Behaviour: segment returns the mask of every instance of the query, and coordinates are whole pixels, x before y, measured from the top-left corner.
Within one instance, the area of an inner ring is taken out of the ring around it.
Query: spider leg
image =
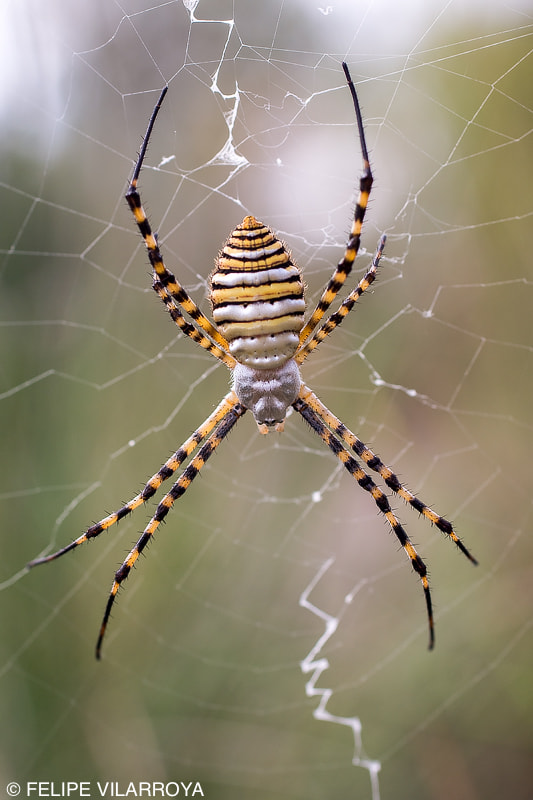
[[[363,171],[360,178],[359,194],[355,208],[353,222],[347,246],[344,255],[337,266],[309,320],[302,330],[300,336],[300,345],[303,345],[306,340],[312,333],[334,300],[351,271],[360,246],[361,231],[371,189],[373,181],[361,112],[357,95],[347,64],[343,62],[343,68],[352,97],[357,123],[360,143],[363,159]]]
[[[339,325],[352,309],[355,303],[370,286],[376,278],[377,269],[383,252],[386,240],[386,236],[382,234],[370,268],[359,282],[357,286],[346,298],[335,313],[330,316],[314,334],[313,336],[304,346],[300,348],[295,356],[295,361],[300,365],[314,349]]]
[[[343,440],[370,468],[382,477],[386,485],[451,539],[468,559],[474,564],[478,563],[456,534],[451,523],[446,519],[439,515],[403,486],[394,472],[387,466],[321,402],[311,390],[304,386],[300,391],[300,396],[306,403],[339,438]]]
[[[154,289],[164,304],[172,319],[184,333],[231,369],[235,366],[236,362],[233,356],[213,343],[209,337],[199,329],[190,323],[186,321],[178,305],[174,299],[166,290],[162,283],[158,280],[154,280],[152,288]]]
[[[161,286],[191,318],[195,325],[190,328],[181,327],[189,336],[192,328],[198,327],[202,330],[226,352],[229,348],[227,342],[217,329],[203,313],[170,271],[165,267],[156,236],[154,235],[142,205],[140,195],[137,189],[138,180],[154,124],[168,87],[165,87],[162,92],[151,116],[138,159],[126,194],[126,198],[145,243],[154,275],[154,283],[158,281]],[[196,339],[205,349],[212,350],[207,345],[208,339],[203,343]],[[162,292],[156,290],[162,299]]]
[[[237,402],[230,406],[221,418],[217,427],[210,435],[167,494],[163,497],[150,521],[139,539],[115,575],[102,622],[96,646],[96,658],[100,658],[102,644],[113,605],[120,586],[127,577],[140,555],[155,533],[160,524],[164,519],[176,500],[183,495],[219,444],[224,440],[238,420],[247,411],[244,406]]]
[[[338,439],[323,422],[320,417],[302,395],[306,392],[301,390],[300,395],[293,404],[294,409],[298,411],[339,460],[360,486],[371,494],[379,510],[385,517],[411,562],[413,569],[418,575],[421,581],[425,598],[429,628],[429,650],[434,647],[434,625],[431,596],[426,566],[416,550],[403,527],[393,512],[387,497],[362,468]]]
[[[27,565],[29,568],[52,561],[81,545],[88,540],[96,537],[150,499],[156,492],[163,482],[173,475],[178,468],[187,458],[239,402],[236,396],[232,390],[223,399],[214,411],[205,421],[180,447],[148,481],[140,493],[122,507],[92,526],[84,533],[68,545],[54,553],[34,560]]]

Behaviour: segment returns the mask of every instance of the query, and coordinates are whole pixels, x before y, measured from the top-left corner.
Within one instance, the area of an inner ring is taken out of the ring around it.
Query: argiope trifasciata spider
[[[308,321],[304,324],[305,301],[302,274],[285,248],[268,227],[248,215],[224,244],[209,282],[214,324],[205,316],[163,262],[161,252],[142,205],[137,185],[152,130],[168,87],[164,88],[151,116],[126,198],[146,245],[153,272],[153,287],[180,330],[227,366],[232,373],[233,386],[213,412],[150,479],[140,493],[120,509],[101,520],[67,546],[50,555],[31,561],[29,567],[52,561],[102,533],[151,498],[159,488],[191,456],[191,460],[159,505],[133,549],[115,574],[96,645],[98,657],[116,593],[175,501],[183,495],[219,444],[248,409],[252,412],[262,435],[273,429],[282,431],[288,408],[297,410],[362,488],[369,492],[404,549],[422,583],[427,608],[430,649],[435,644],[432,605],[426,567],[391,508],[388,498],[359,464],[351,451],[383,479],[385,485],[446,534],[473,563],[478,563],[456,535],[450,522],[439,515],[403,486],[394,472],[337,418],[300,379],[300,364],[343,320],[374,280],[386,241],[382,235],[370,268],[332,316],[322,321],[350,273],[359,249],[361,230],[373,181],[358,98],[346,63],[342,64],[354,105],[363,160],[359,193],[347,247]]]

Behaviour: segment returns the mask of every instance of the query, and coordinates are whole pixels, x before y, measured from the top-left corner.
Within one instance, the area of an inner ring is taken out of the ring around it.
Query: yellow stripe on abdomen
[[[229,344],[230,352],[240,363],[259,369],[272,369],[284,363],[293,356],[297,349],[305,310],[304,287],[300,270],[293,264],[289,253],[268,227],[249,215],[233,232],[222,249],[210,279],[213,316],[217,328]]]

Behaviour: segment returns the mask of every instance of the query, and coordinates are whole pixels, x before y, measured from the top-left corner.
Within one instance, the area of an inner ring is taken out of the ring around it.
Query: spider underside
[[[347,247],[307,322],[304,321],[305,305],[303,277],[286,249],[269,228],[250,215],[232,232],[220,253],[210,280],[210,297],[213,314],[213,323],[204,315],[172,273],[168,271],[142,205],[137,185],[153,127],[168,87],[164,87],[150,119],[126,198],[146,245],[153,272],[153,287],[173,320],[185,334],[229,368],[232,374],[232,387],[212,413],[148,481],[140,493],[120,509],[95,524],[67,546],[54,553],[31,561],[29,567],[52,561],[102,533],[151,498],[165,480],[173,476],[186,459],[193,457],[159,504],[141,536],[115,574],[96,645],[96,657],[100,658],[103,639],[117,591],[176,500],[182,496],[215,450],[246,411],[251,411],[262,434],[282,430],[290,406],[300,414],[363,489],[369,492],[404,549],[422,583],[427,608],[430,650],[434,644],[433,610],[426,567],[391,508],[388,498],[356,459],[381,476],[386,486],[447,535],[475,565],[476,561],[458,537],[450,524],[402,485],[393,471],[335,416],[302,381],[299,367],[315,348],[341,323],[374,280],[385,245],[385,235],[380,240],[370,268],[333,314],[323,319],[351,272],[360,244],[361,230],[373,181],[359,102],[347,65],[342,65],[353,102],[363,160],[358,197]]]

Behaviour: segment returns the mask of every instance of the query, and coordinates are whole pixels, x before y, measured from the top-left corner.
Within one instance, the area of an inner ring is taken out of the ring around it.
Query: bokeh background
[[[0,671],[0,791],[10,780],[199,781],[209,798],[363,798],[486,800],[531,798],[532,742],[531,639],[532,530],[531,141],[531,5],[527,4],[344,2],[318,6],[304,2],[96,2],[86,4],[6,2],[2,9],[0,383],[2,556]],[[481,564],[476,570],[439,534],[398,501],[393,504],[430,568],[437,619],[437,647],[427,653],[424,603],[418,581],[372,502],[294,415],[282,436],[259,437],[252,419],[245,417],[174,510],[116,604],[101,664],[94,660],[93,647],[114,571],[150,516],[145,508],[88,547],[28,574],[26,561],[66,544],[90,524],[128,499],[206,416],[228,387],[228,372],[178,334],[151,290],[146,258],[122,195],[159,88],[170,85],[142,174],[141,190],[169,266],[206,310],[207,277],[224,238],[250,212],[276,229],[302,267],[312,301],[343,251],[361,165],[351,103],[339,64],[346,58],[359,89],[376,178],[357,275],[368,263],[381,231],[389,237],[379,281],[339,330],[305,365],[305,381],[427,502],[452,519]],[[300,664],[314,657],[328,660],[304,675]],[[311,694],[312,686],[330,691],[327,701]],[[353,736],[357,718],[362,725],[362,748]],[[331,720],[315,718],[320,701]]]

